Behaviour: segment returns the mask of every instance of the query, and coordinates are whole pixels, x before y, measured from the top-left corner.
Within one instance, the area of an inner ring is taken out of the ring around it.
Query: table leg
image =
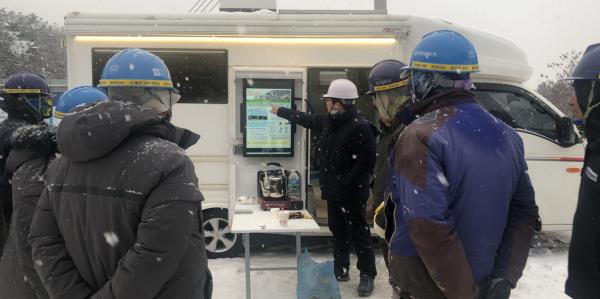
[[[246,299],[251,299],[251,295],[250,266],[250,237],[249,233],[244,233],[243,235],[243,239],[245,250],[245,260],[246,290]]]
[[[301,236],[299,232],[297,232],[296,234],[295,232],[296,238],[296,247],[297,265],[298,265],[299,260],[301,252]]]

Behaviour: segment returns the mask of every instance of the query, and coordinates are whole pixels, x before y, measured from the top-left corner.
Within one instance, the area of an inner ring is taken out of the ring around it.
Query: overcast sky
[[[529,82],[530,86],[535,87],[539,81],[540,73],[547,73],[546,64],[557,59],[560,54],[572,50],[583,51],[587,45],[600,42],[600,0],[429,0],[388,0],[388,12],[395,14],[406,14],[422,16],[435,16],[459,24],[476,28],[493,33],[513,41],[525,51],[534,70],[534,74]],[[137,0],[58,0],[50,1],[28,0],[0,0],[0,6],[11,10],[38,14],[53,23],[62,24],[64,15],[70,11],[99,12],[154,13],[187,13],[197,0],[171,0],[167,1]],[[373,3],[369,0],[277,0],[279,9],[372,9]]]

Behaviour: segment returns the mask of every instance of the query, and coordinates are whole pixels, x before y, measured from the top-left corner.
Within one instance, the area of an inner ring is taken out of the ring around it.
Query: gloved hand
[[[495,278],[489,283],[489,287],[484,291],[482,298],[487,299],[509,299],[512,287],[509,282],[502,278]]]

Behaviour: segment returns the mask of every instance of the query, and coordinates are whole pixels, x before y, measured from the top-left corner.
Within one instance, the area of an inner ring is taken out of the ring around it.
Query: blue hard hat
[[[145,50],[134,48],[131,48],[122,50],[111,57],[106,64],[101,75],[100,81],[98,87],[144,87],[173,89],[173,85],[169,71],[164,61],[157,56]]]
[[[62,119],[65,113],[69,112],[74,108],[80,105],[98,102],[108,99],[107,95],[98,89],[91,86],[80,86],[69,90],[62,94],[55,106],[53,114],[55,118]]]
[[[407,65],[400,61],[392,59],[386,59],[375,64],[370,71],[368,84],[370,88],[366,94],[373,94],[376,92],[388,90],[407,86],[410,71],[404,67]]]
[[[570,77],[565,79],[578,80],[600,80],[600,43],[598,44],[590,45],[586,50],[577,65]]]
[[[464,36],[457,32],[449,30],[438,30],[425,35],[417,45],[413,51],[410,60],[410,67],[415,70],[460,74],[479,72],[479,66],[476,51],[473,45]]]

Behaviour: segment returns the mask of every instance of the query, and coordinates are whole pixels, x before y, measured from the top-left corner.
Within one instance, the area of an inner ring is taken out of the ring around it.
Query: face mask
[[[25,95],[23,99],[29,108],[33,109],[35,112],[39,114],[42,119],[46,119],[52,116],[52,106],[53,102],[51,97],[43,95],[37,95],[33,96],[29,95]]]
[[[144,101],[142,104],[143,107],[149,108],[160,113],[171,110],[172,106],[180,100],[181,96],[169,90],[159,89],[146,89],[146,93],[150,97],[144,97]]]
[[[469,90],[474,89],[474,85],[468,76],[458,76],[450,74],[431,72],[426,72],[414,70],[412,74],[411,86],[410,87],[412,94],[412,99],[413,103],[420,102],[428,97],[446,90],[455,88]]]
[[[596,84],[596,81],[590,80],[574,80],[573,83],[578,106],[584,115],[584,120],[590,114],[591,110],[597,106],[593,104],[594,92],[594,88]]]
[[[58,118],[53,116],[54,117],[52,117],[48,119],[52,121],[49,122],[49,125],[54,126],[56,128],[57,128],[62,120],[63,119]]]
[[[382,120],[387,121],[393,119],[397,112],[407,103],[409,98],[401,88],[394,89],[375,93],[375,101],[377,110],[379,115]]]
[[[434,73],[430,72],[414,71],[412,73],[410,86],[412,97],[412,102],[415,103],[419,102],[425,99],[429,94],[435,85]]]
[[[339,114],[340,112],[341,111],[337,110],[338,109],[334,106],[329,113],[330,115],[334,116]]]
[[[146,108],[148,108],[158,113],[161,113],[170,110],[174,104],[180,100],[181,96],[173,91],[166,89],[144,88],[109,88],[109,96],[118,100],[126,100],[134,102]]]

